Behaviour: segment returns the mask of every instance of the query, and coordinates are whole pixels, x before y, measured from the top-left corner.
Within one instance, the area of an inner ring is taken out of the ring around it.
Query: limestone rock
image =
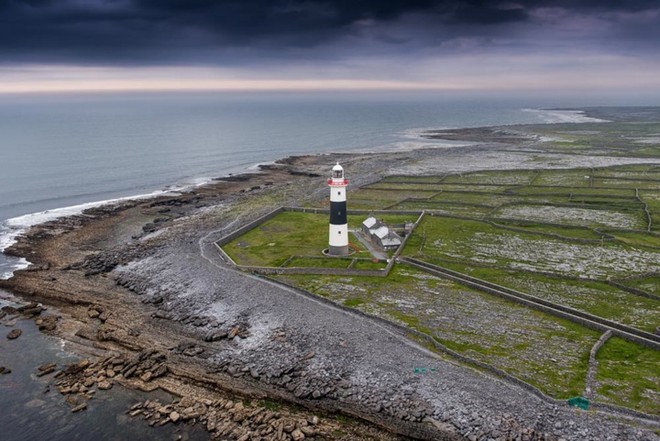
[[[87,408],[87,403],[83,403],[73,408],[72,409],[72,413],[76,413],[80,411],[88,409]]]
[[[37,376],[40,377],[51,373],[54,372],[54,371],[56,367],[56,363],[48,363],[38,367],[38,369]]]
[[[7,339],[12,340],[16,339],[17,338],[22,334],[22,330],[17,328],[12,330],[7,334]]]
[[[51,331],[55,330],[57,325],[57,321],[60,317],[53,315],[45,315],[35,319],[35,323],[38,327],[40,331]]]
[[[97,385],[98,389],[103,390],[108,390],[112,388],[112,383],[108,381],[99,381]]]

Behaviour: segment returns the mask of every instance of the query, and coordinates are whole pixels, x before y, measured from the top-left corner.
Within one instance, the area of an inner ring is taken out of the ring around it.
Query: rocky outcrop
[[[7,339],[12,340],[16,339],[20,336],[22,335],[22,330],[17,328],[16,329],[12,329],[7,335]]]
[[[141,402],[131,407],[128,412],[130,416],[136,418],[140,417],[147,421],[150,426],[160,426],[168,424],[199,423],[205,427],[214,439],[251,440],[255,439],[274,440],[293,440],[298,441],[319,436],[328,435],[331,426],[323,423],[316,416],[293,415],[275,410],[270,410],[260,406],[246,405],[243,401],[230,399],[200,400],[189,397],[185,397],[166,405],[157,400]]]

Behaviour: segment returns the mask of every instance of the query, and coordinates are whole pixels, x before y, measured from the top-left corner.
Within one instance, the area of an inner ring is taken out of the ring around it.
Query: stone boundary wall
[[[499,218],[493,218],[489,217],[482,220],[487,223],[488,223],[497,228],[523,233],[531,234],[535,234],[552,237],[558,239],[581,243],[599,243],[604,240],[609,241],[614,241],[615,237],[607,233],[601,232],[597,230],[586,227],[577,227],[577,228],[590,230],[607,237],[603,239],[595,239],[577,238],[558,235],[560,234],[525,230],[525,229],[498,223],[498,221],[512,221],[517,219]],[[541,226],[549,226],[561,228],[576,228],[563,224],[551,223],[542,221]]]
[[[635,342],[656,350],[660,350],[660,337],[653,334],[623,325],[564,306],[555,304],[538,298],[468,276],[431,264],[407,257],[400,260],[404,262],[423,270],[468,286],[518,303],[580,324],[591,329],[602,331],[610,330],[615,334],[627,340]]]
[[[284,207],[279,207],[277,208],[262,216],[261,216],[237,229],[227,235],[216,241],[216,245],[220,246],[224,245],[238,237],[257,227],[260,224],[266,221],[271,219],[280,213],[286,210]]]
[[[275,209],[235,230],[216,241],[214,243],[222,259],[235,266],[238,266],[234,260],[222,249],[222,245],[226,244],[238,237],[257,227],[260,224],[274,217],[283,211],[282,206]]]
[[[359,257],[353,257],[349,256],[343,256],[337,259],[339,259],[347,261],[347,268],[349,268],[355,264],[359,262],[373,262],[373,258]],[[322,260],[326,258],[326,256],[312,256],[296,255],[292,255],[277,268],[287,268],[291,261],[297,258],[301,258],[315,260]],[[378,260],[382,262],[382,259]]]
[[[518,269],[517,271],[521,273],[526,273],[532,275],[540,275],[551,278],[563,280],[584,281],[602,283],[608,284],[627,292],[630,294],[648,298],[660,301],[660,296],[655,295],[638,289],[618,284],[614,281],[595,279],[586,279],[570,275],[562,275],[555,273],[544,271],[534,271],[527,269]],[[484,264],[481,266],[496,269],[498,266]],[[437,258],[438,261],[447,261],[450,259],[445,259]]]
[[[275,279],[268,278],[269,281],[293,290],[306,297],[373,321],[396,332],[405,337],[412,335],[422,339],[441,352],[463,363],[480,368],[504,380],[520,387],[533,394],[544,401],[559,406],[567,406],[566,400],[560,400],[550,397],[534,386],[498,368],[486,363],[461,354],[441,344],[431,336],[420,331],[368,313],[361,310],[337,303],[327,298],[316,295],[308,291],[288,285]],[[660,422],[660,417],[617,406],[604,403],[591,403],[591,408],[598,409],[617,414],[621,414],[654,422]]]
[[[647,217],[647,232],[651,232],[652,231],[653,221],[652,215],[647,203],[644,202],[639,195],[639,189],[635,187],[635,196],[638,201],[644,206],[644,211]]]
[[[288,267],[290,268],[272,267],[244,266],[236,265],[237,268],[243,270],[259,274],[266,275],[302,274],[303,275],[329,275],[352,276],[365,276],[386,277],[389,271],[387,266],[384,270],[362,270],[346,268],[333,268],[311,267]]]
[[[612,331],[608,330],[603,334],[593,346],[590,351],[587,375],[586,374],[585,389],[583,395],[586,398],[591,399],[593,395],[596,375],[597,374],[598,362],[596,358],[597,353],[605,343],[612,335]]]
[[[380,210],[352,209],[348,209],[346,214],[353,215],[361,215],[380,214],[389,215],[393,214],[398,215],[404,215],[406,214],[419,216],[423,210]],[[283,211],[298,212],[320,214],[329,214],[330,210],[325,208],[315,208],[293,207],[288,206],[284,207],[281,207]]]
[[[388,274],[394,264],[399,258],[399,257],[406,245],[409,239],[413,234],[413,233],[421,222],[426,214],[426,212],[422,211],[417,219],[414,223],[409,234],[405,237],[401,244],[395,252],[390,261],[388,265]]]
[[[612,280],[607,280],[604,282],[623,291],[629,292],[629,293],[643,297],[649,298],[655,300],[660,301],[660,296],[646,292],[637,288],[631,287]]]
[[[214,243],[214,244],[219,254],[224,261],[234,266],[237,266],[236,262],[229,256],[217,242]]]

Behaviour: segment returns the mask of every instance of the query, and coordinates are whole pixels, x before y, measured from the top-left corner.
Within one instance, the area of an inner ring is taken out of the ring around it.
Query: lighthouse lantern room
[[[335,256],[344,256],[349,254],[349,247],[346,204],[346,188],[348,184],[348,180],[344,176],[344,169],[337,163],[332,170],[332,177],[327,181],[331,191],[330,200],[330,214],[329,237],[329,247],[328,254]]]

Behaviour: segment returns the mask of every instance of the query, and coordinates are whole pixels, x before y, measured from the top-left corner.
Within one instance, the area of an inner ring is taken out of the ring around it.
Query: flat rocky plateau
[[[90,388],[104,389],[118,383],[147,390],[161,387],[182,397],[174,403],[139,403],[129,412],[156,425],[198,420],[206,425],[211,437],[219,439],[386,439],[409,438],[443,440],[657,440],[658,422],[592,411],[586,412],[541,399],[522,388],[437,355],[405,336],[398,327],[353,312],[314,296],[232,268],[221,259],[213,244],[218,238],[280,205],[294,205],[326,196],[325,177],[336,159],[342,163],[353,186],[378,180],[384,173],[425,171],[442,172],[466,171],[467,163],[474,169],[545,167],[534,157],[533,140],[517,142],[515,154],[505,150],[506,144],[484,144],[456,149],[433,149],[365,155],[349,154],[289,158],[263,168],[260,173],[232,177],[177,195],[101,207],[31,228],[8,252],[28,259],[33,265],[0,284],[27,302],[40,303],[59,312],[44,329],[74,344],[83,357],[82,363],[55,371],[60,392],[67,396],[84,396]],[[257,404],[263,399],[296,405],[297,412],[267,409]],[[580,157],[564,166],[585,166],[590,157]],[[340,424],[333,414],[349,415],[351,423]],[[246,408],[241,401],[252,399],[256,404]],[[604,158],[594,158],[592,166],[600,166]],[[84,401],[71,399],[79,411]],[[45,312],[34,314],[43,323]],[[414,368],[427,368],[425,375]],[[635,161],[618,158],[619,163]]]

